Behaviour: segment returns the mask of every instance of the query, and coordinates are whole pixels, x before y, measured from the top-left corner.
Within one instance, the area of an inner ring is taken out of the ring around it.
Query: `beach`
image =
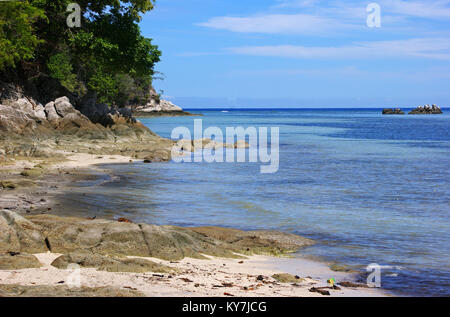
[[[110,272],[103,271],[98,268],[80,268],[80,287],[85,291],[78,291],[78,288],[67,288],[68,278],[73,272],[64,268],[56,268],[50,264],[63,254],[47,252],[33,254],[42,267],[0,270],[0,295],[5,296],[39,296],[42,286],[49,295],[70,296],[74,294],[78,296],[97,296],[93,294],[116,294],[120,296],[229,296],[296,297],[329,296],[310,291],[313,288],[325,287],[331,296],[387,296],[384,292],[364,287],[343,287],[331,288],[326,279],[338,276],[335,282],[355,281],[355,274],[333,272],[325,264],[304,259],[293,259],[288,257],[288,253],[275,256],[251,254],[240,255],[232,253],[236,258],[221,257],[199,254],[203,259],[184,257],[174,260],[164,260],[153,257],[125,256],[132,259],[138,258],[150,261],[175,270],[171,273],[147,272],[142,273]],[[2,191],[0,203],[5,212],[21,218],[16,212],[24,214],[26,221],[33,221],[34,217],[58,217],[58,207],[52,197],[63,193],[68,183],[85,178],[92,173],[108,173],[100,164],[133,164],[134,158],[122,156],[100,156],[81,153],[72,154],[65,159],[53,165],[46,170],[46,177],[53,180],[47,184],[45,180],[39,181],[39,191],[30,188]],[[39,164],[39,161],[19,160],[2,168],[3,180],[7,182],[7,174],[13,177],[24,168]],[[295,271],[298,275],[288,274],[276,268],[285,266]],[[104,221],[125,226],[130,225],[112,220]],[[22,205],[12,206],[12,202],[22,201]],[[282,274],[280,280],[275,279],[276,274]],[[80,230],[89,230],[84,227],[80,224]],[[313,243],[305,239],[307,245]],[[105,292],[105,288],[112,292]]]

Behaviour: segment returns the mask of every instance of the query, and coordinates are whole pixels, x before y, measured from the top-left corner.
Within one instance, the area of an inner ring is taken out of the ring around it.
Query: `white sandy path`
[[[301,259],[293,259],[275,258],[264,256],[252,256],[240,263],[240,260],[233,259],[213,258],[202,260],[188,258],[175,263],[152,258],[146,259],[180,269],[182,272],[171,277],[167,274],[139,273],[113,273],[84,268],[80,270],[81,276],[81,285],[89,287],[100,287],[107,286],[137,290],[150,297],[188,297],[225,296],[229,294],[239,297],[310,297],[323,295],[309,292],[309,287],[326,286],[326,280],[308,278],[296,286],[289,284],[276,283],[270,276],[281,272],[276,269],[275,263],[291,266],[295,265],[297,271],[301,271],[302,265],[310,273],[315,263],[320,266],[321,264]],[[58,286],[62,280],[66,284],[72,271],[58,269],[51,266],[51,262],[59,256],[58,254],[45,253],[36,255],[43,265],[41,268],[6,271],[0,271],[0,284],[41,285],[51,285]],[[382,291],[371,289],[361,289],[342,288],[342,290],[331,290],[331,296],[385,296]],[[255,278],[259,275],[264,275],[267,283],[260,282]],[[327,274],[321,266],[316,274]],[[232,283],[234,286],[218,287],[224,283]],[[305,278],[305,274],[300,276]]]

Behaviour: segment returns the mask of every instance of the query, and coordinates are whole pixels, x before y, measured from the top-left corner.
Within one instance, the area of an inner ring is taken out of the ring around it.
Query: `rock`
[[[34,286],[12,285],[0,285],[0,297],[144,297],[144,294],[135,290],[110,287],[102,287],[90,288],[86,287],[76,288],[71,288],[67,286],[54,286],[44,285]]]
[[[141,116],[148,116],[169,115],[179,116],[184,115],[192,115],[189,113],[184,111],[181,107],[177,106],[170,101],[161,99],[154,89],[152,88],[150,93],[151,97],[148,103],[144,105],[132,105],[131,109],[134,115]]]
[[[23,170],[20,175],[24,176],[25,177],[29,177],[36,178],[42,175],[44,171],[41,167],[33,167],[35,168],[27,169]]]
[[[60,98],[59,98],[54,101],[54,106],[57,113],[60,117],[64,117],[70,114],[78,112],[72,105],[70,102],[70,100],[65,96]]]
[[[51,103],[46,104],[44,108],[47,118],[48,121],[57,121],[61,118],[56,111],[55,106],[54,107],[55,103],[53,102],[49,102]]]
[[[41,120],[47,120],[47,118],[44,106],[41,104],[40,104],[35,107],[34,114],[35,117]]]
[[[0,188],[4,189],[8,189],[12,190],[17,188],[18,186],[17,184],[9,181],[0,181]]]
[[[311,292],[316,292],[320,294],[325,296],[329,296],[331,295],[329,291],[322,288],[318,288],[312,287],[312,288],[308,290]]]
[[[235,251],[245,254],[252,254],[256,253],[263,254],[279,255],[284,253],[296,251],[303,247],[315,244],[312,240],[292,234],[273,231],[242,231],[235,229],[212,227],[199,227],[197,228],[190,228],[194,231],[215,239],[229,243],[230,243]]]
[[[152,257],[173,261],[181,260],[186,257],[202,258],[206,255],[233,258],[243,258],[235,253],[237,252],[243,254],[272,254],[279,255],[287,252],[294,251],[303,246],[312,244],[311,240],[289,234],[282,233],[258,231],[248,232],[230,229],[210,227],[204,228],[184,228],[172,226],[159,226],[146,224],[122,223],[97,219],[93,220],[74,218],[64,218],[51,215],[36,215],[27,217],[29,221],[41,228],[48,240],[53,252],[67,254],[81,249],[88,250],[94,253],[107,256],[129,256]]]
[[[67,269],[68,265],[73,264],[77,264],[85,268],[95,268],[101,271],[114,272],[119,272],[142,273],[148,272],[163,273],[175,273],[176,270],[167,266],[162,265],[148,260],[136,258],[126,259],[112,258],[93,253],[89,251],[78,251],[58,257],[51,265],[60,269]]]
[[[164,162],[170,161],[171,159],[171,152],[168,150],[157,150],[152,152],[144,158],[144,163]]]
[[[154,100],[153,100],[144,106],[139,107],[135,107],[134,111],[139,112],[149,113],[156,112],[164,112],[168,113],[173,112],[183,112],[182,108],[175,105],[171,102],[166,100],[160,100],[160,102],[158,102]]]
[[[279,282],[282,283],[295,283],[304,282],[305,280],[301,278],[300,277],[285,273],[279,273],[281,274],[276,274],[272,275],[272,279],[273,278]]]
[[[8,254],[0,255],[0,270],[16,270],[30,268],[39,268],[42,266],[38,259],[35,256],[27,254],[14,254],[12,251],[12,254]]]
[[[3,105],[0,104],[0,130],[9,133],[14,133],[22,135],[27,132],[31,133],[37,129],[37,123],[34,117],[34,112],[29,112],[14,108],[14,107]]]
[[[94,123],[99,123],[104,126],[109,126],[113,124],[112,119],[108,116],[111,112],[109,107],[105,104],[101,103],[97,103],[97,95],[93,92],[88,92],[81,100],[77,105],[77,109]]]
[[[129,108],[120,108],[119,110],[118,108],[118,112],[121,113],[119,114],[126,118],[131,119],[133,117],[132,112],[133,111]]]
[[[45,238],[43,235],[39,226],[24,218],[13,211],[5,210],[0,210],[0,254],[8,252],[16,252],[34,254],[48,251],[48,250],[45,244]]]
[[[339,285],[343,287],[356,288],[367,288],[370,287],[366,284],[363,284],[350,282],[343,281],[345,282],[340,282]]]
[[[329,266],[332,271],[339,272],[354,272],[349,266],[336,264],[332,264]]]
[[[429,106],[430,105],[425,105],[424,107],[420,106],[412,110],[409,114],[443,114],[441,108],[435,105]]]
[[[401,109],[397,108],[395,109],[384,109],[382,113],[384,115],[403,115],[405,114]]]

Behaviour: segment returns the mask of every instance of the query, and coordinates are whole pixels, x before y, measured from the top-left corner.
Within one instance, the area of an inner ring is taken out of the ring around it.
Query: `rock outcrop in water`
[[[384,109],[382,113],[384,114],[382,115],[403,115],[405,114],[401,109],[397,108],[395,109]]]
[[[440,107],[433,104],[432,106],[427,105],[423,106],[420,106],[409,112],[409,114],[441,114],[443,113]],[[382,115],[403,115],[406,113],[399,108],[394,108],[396,109],[383,109]]]
[[[432,106],[426,105],[422,107],[423,106],[420,106],[408,113],[411,114],[443,114],[443,113],[440,107],[433,104]]]
[[[151,95],[150,101],[144,105],[133,105],[131,108],[132,112],[135,116],[139,116],[143,117],[148,116],[188,116],[193,114],[186,112],[180,107],[167,100],[161,99],[154,89],[151,89],[150,95]]]

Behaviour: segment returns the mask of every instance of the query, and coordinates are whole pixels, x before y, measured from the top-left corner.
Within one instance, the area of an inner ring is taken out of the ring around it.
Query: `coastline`
[[[181,273],[170,275],[151,272],[143,273],[105,272],[92,268],[81,268],[81,276],[85,279],[82,286],[90,290],[76,294],[79,296],[92,296],[99,290],[104,291],[105,287],[112,290],[133,291],[129,296],[234,296],[298,297],[325,296],[309,290],[314,287],[327,287],[327,279],[333,277],[338,284],[343,281],[355,281],[354,274],[331,271],[326,264],[301,258],[290,258],[271,255],[246,254],[243,259],[227,258],[207,255],[205,259],[195,259],[188,257],[175,261],[170,261],[148,257],[138,257],[175,269]],[[58,206],[54,204],[53,196],[68,190],[64,185],[75,180],[85,179],[93,172],[108,173],[99,165],[117,163],[131,163],[139,160],[130,157],[118,155],[106,155],[102,156],[83,153],[70,153],[66,160],[54,163],[47,172],[60,176],[59,185],[48,192],[48,199],[38,208],[33,208],[24,214],[31,215],[31,219],[40,215],[58,215]],[[49,287],[55,296],[69,296],[70,293],[61,293],[59,289],[64,289],[65,280],[69,272],[64,269],[57,269],[49,264],[61,254],[47,253],[36,253],[36,258],[44,265],[39,268],[30,268],[0,271],[0,285],[10,285],[3,290],[7,297],[13,285],[29,288]],[[333,296],[389,296],[383,290],[375,289],[337,286],[339,289],[325,289]],[[27,201],[32,202],[42,199],[42,192],[25,189]],[[35,164],[21,159],[10,166],[10,170],[17,170]],[[7,191],[7,199],[24,197],[24,190]],[[288,270],[287,283],[282,283],[271,277],[277,274],[285,274]],[[5,196],[2,192],[0,202],[4,208]],[[25,296],[33,296],[33,291],[24,291]],[[45,177],[41,182],[41,186],[46,183]],[[259,275],[263,276],[262,280],[257,279]],[[0,292],[5,286],[0,286]],[[299,278],[295,279],[296,274]]]

